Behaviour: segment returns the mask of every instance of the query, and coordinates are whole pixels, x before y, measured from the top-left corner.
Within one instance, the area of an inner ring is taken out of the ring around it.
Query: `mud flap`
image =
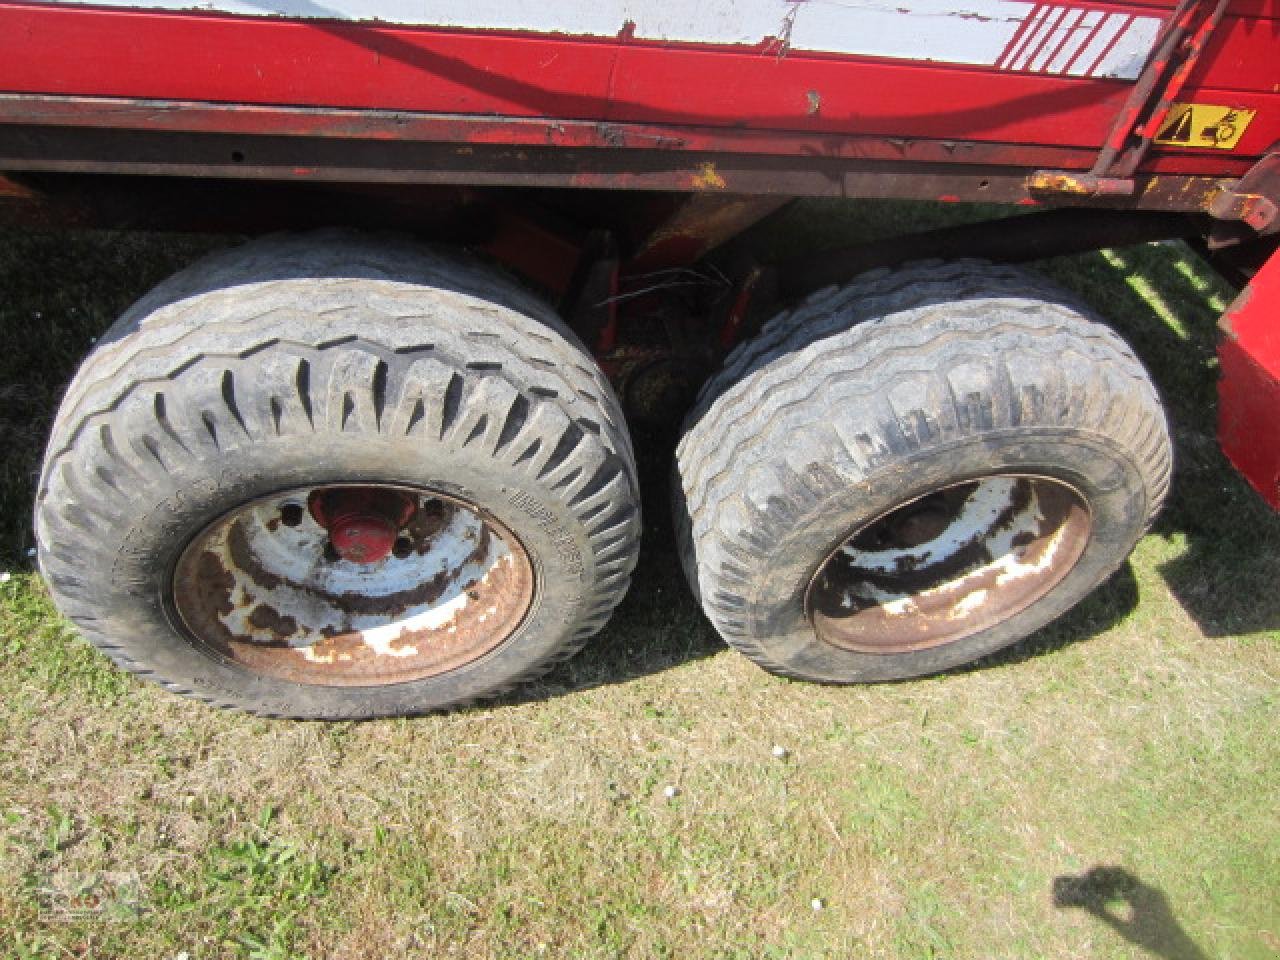
[[[1280,322],[1280,251],[1272,255],[1219,321],[1223,335],[1219,347],[1220,370],[1218,431],[1221,449],[1233,465],[1273,508],[1280,510]]]

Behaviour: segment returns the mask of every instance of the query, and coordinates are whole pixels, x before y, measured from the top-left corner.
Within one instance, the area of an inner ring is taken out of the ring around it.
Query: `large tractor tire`
[[[1170,479],[1171,447],[1160,401],[1148,375],[1125,343],[1070,297],[1030,272],[972,262],[919,264],[865,275],[844,287],[824,291],[771,322],[757,339],[741,346],[706,386],[688,420],[676,463],[676,519],[687,576],[721,636],[766,669],[794,678],[840,683],[882,681],[934,673],[972,661],[1016,642],[1068,610],[1120,567],[1162,504]]]
[[[121,666],[188,697],[266,715],[302,718],[357,718],[425,712],[500,694],[576,652],[606,621],[626,590],[637,553],[640,517],[633,455],[617,401],[589,354],[545,305],[496,272],[466,258],[402,242],[325,233],[268,238],[206,259],[171,278],[125,313],[85,362],[66,393],[49,444],[35,511],[41,566],[57,604],[89,640]]]

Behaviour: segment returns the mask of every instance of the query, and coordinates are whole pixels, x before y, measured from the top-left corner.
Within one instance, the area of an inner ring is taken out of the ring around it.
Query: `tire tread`
[[[129,309],[101,340],[69,387],[52,432],[37,496],[36,521],[44,570],[56,600],[89,641],[129,672],[150,677],[149,665],[129,655],[127,638],[112,637],[88,614],[93,600],[83,585],[112,560],[105,546],[111,524],[96,515],[105,504],[121,514],[153,495],[155,484],[173,484],[175,475],[267,437],[351,432],[408,437],[428,423],[443,444],[482,449],[505,468],[532,479],[555,475],[569,508],[587,530],[594,563],[608,564],[589,587],[586,620],[567,632],[555,654],[483,696],[432,706],[453,708],[502,695],[577,653],[623,598],[636,560],[640,528],[636,470],[624,419],[612,390],[579,341],[545,305],[492,269],[449,252],[337,231],[271,237],[214,255],[173,276]],[[151,677],[170,691],[218,706],[278,716],[277,712]],[[423,288],[446,320],[431,324],[431,343],[422,342],[414,321],[425,320]],[[55,547],[70,525],[82,528],[84,548],[71,557]],[[615,507],[607,557],[594,523],[612,498]],[[147,478],[124,489],[117,483],[85,484],[82,475]],[[535,447],[546,454],[543,459],[516,455]]]
[[[892,271],[873,271],[842,287],[823,289],[770,321],[758,337],[737,347],[699,393],[677,449],[674,488],[676,538],[682,565],[710,620],[727,641],[770,672],[807,680],[771,653],[770,637],[756,635],[743,615],[753,582],[766,574],[752,561],[806,509],[820,500],[824,482],[852,484],[888,463],[946,440],[1032,426],[1067,426],[1111,438],[1134,462],[1147,492],[1146,523],[1150,523],[1167,495],[1172,466],[1167,427],[1155,387],[1131,348],[1078,301],[1044,279],[1025,270],[973,261],[923,261]],[[1034,383],[1010,365],[1016,360],[1047,375]]]

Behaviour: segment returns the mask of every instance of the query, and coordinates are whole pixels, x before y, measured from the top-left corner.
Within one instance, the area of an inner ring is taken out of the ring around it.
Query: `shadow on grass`
[[[1280,631],[1280,593],[1273,588],[1280,575],[1280,519],[1226,462],[1216,443],[1217,376],[1216,325],[1220,308],[1236,294],[1212,269],[1182,244],[1105,252],[1053,263],[1053,272],[1089,299],[1127,339],[1152,374],[1167,406],[1175,448],[1175,473],[1169,500],[1152,532],[1176,546],[1178,555],[1157,568],[1177,600],[1207,638]]]
[[[677,437],[676,431],[633,429],[643,501],[644,525],[639,562],[626,597],[603,631],[590,641],[583,654],[569,660],[537,682],[515,691],[502,702],[524,702],[634,680],[714,655],[727,649],[725,644],[701,612],[688,587],[681,568],[671,522],[669,473]]]
[[[0,229],[0,329],[4,334],[4,349],[0,351],[0,489],[0,569],[19,569],[28,564],[27,550],[35,544],[30,524],[36,481],[48,432],[64,391],[84,356],[120,313],[157,283],[210,251],[234,242],[232,238],[73,230],[49,232]]]
[[[1143,883],[1126,869],[1114,866],[1097,866],[1082,874],[1055,877],[1052,887],[1053,905],[1061,909],[1081,909],[1092,915],[1124,939],[1165,960],[1209,960],[1209,956],[1181,928],[1164,893],[1157,888]]]

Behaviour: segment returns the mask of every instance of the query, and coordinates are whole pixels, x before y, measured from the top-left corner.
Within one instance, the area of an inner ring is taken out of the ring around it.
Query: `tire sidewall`
[[[1066,612],[1121,565],[1145,529],[1149,506],[1141,472],[1128,456],[1106,438],[1071,429],[1042,427],[1005,430],[915,452],[853,480],[812,505],[757,562],[771,574],[754,580],[742,611],[747,636],[771,636],[767,657],[786,672],[805,679],[826,680],[838,675],[848,682],[875,682],[935,673],[975,660],[1012,644]],[[950,485],[977,479],[997,473],[1020,473],[1050,477],[1070,485],[1084,498],[1093,519],[1090,539],[1073,569],[1042,597],[995,626],[935,648],[896,654],[866,654],[843,649],[818,639],[804,612],[806,588],[828,557],[858,529],[904,503]]]

